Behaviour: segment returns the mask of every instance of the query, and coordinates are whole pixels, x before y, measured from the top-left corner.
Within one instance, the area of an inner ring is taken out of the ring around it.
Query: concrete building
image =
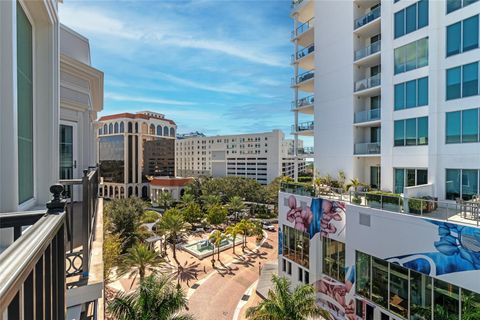
[[[298,76],[294,86],[297,97],[298,112],[313,113],[315,126],[306,131],[315,136],[315,166],[318,174],[336,176],[339,170],[343,170],[348,179],[356,178],[376,188],[402,193],[404,187],[428,183],[433,185],[433,195],[441,199],[452,199],[463,195],[460,184],[477,182],[468,193],[477,192],[480,163],[478,87],[478,62],[480,58],[478,46],[478,18],[480,3],[472,1],[424,1],[319,1],[296,1],[292,10],[295,75],[311,70],[308,77]]]
[[[135,196],[148,198],[148,176],[174,176],[175,164],[175,153],[176,125],[174,121],[167,119],[161,114],[148,111],[143,112],[115,114],[101,117],[98,123],[98,148],[99,160],[103,181],[101,191],[104,197],[113,198]]]
[[[189,134],[176,141],[176,176],[198,176],[203,175],[216,177],[231,176],[240,176],[255,179],[262,184],[267,184],[277,177],[283,175],[294,176],[293,140],[286,140],[281,130],[274,130],[271,132],[207,137],[197,134]],[[305,163],[304,161],[300,163],[300,171],[304,171]]]
[[[153,203],[158,203],[158,198],[161,192],[167,192],[171,194],[174,201],[179,201],[183,195],[185,191],[185,187],[192,181],[192,178],[168,177],[155,177],[157,178],[152,178],[149,182],[150,198]]]
[[[314,114],[315,168],[317,174],[336,176],[339,170],[344,170],[348,179],[357,178],[375,188],[397,192],[389,196],[350,190],[321,190],[290,184],[283,185],[279,197],[279,274],[288,277],[294,284],[309,283],[314,285],[318,304],[329,311],[335,319],[453,319],[471,319],[480,308],[480,239],[474,236],[480,233],[480,201],[474,201],[480,192],[479,69],[479,27],[480,1],[393,1],[361,0],[348,1],[300,0],[292,3],[294,62],[296,79],[295,86],[313,92],[310,104],[304,106]],[[304,96],[298,96],[295,105],[302,105]]]

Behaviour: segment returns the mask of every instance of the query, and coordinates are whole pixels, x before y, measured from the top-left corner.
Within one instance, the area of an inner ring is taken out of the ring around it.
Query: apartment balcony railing
[[[378,108],[377,109],[373,109],[364,111],[356,112],[354,115],[354,123],[362,123],[372,121],[380,120],[381,114],[381,110],[382,109]]]
[[[313,105],[314,103],[314,95],[311,95],[306,97],[296,100],[298,101],[292,101],[292,110],[306,106]]]
[[[379,86],[381,83],[381,75],[379,72],[378,74],[355,82],[354,88],[355,92],[356,92],[368,89]]]
[[[381,5],[362,16],[354,20],[354,29],[357,29],[375,20],[381,16]]]
[[[379,191],[363,191],[359,188],[356,190],[346,190],[342,188],[335,188],[327,186],[313,186],[308,184],[294,183],[281,183],[280,187],[280,191],[304,196],[320,197],[347,202],[355,205],[403,214],[444,221],[452,221],[456,223],[460,222],[468,225],[480,226],[480,202],[468,202],[470,203],[440,201],[432,197],[424,197],[420,198],[410,197],[406,197],[402,195]]]
[[[0,229],[13,228],[14,242],[0,254],[0,315],[7,315],[8,319],[65,319],[66,313],[65,243],[66,215],[65,201],[61,199],[61,193],[64,188],[60,185],[55,185],[50,188],[55,198],[47,204],[48,210],[0,214]]]
[[[315,51],[314,43],[300,50],[295,54],[292,55],[292,63],[309,55]]]
[[[314,78],[314,70],[310,70],[301,74],[296,77],[292,78],[292,85],[301,84],[301,83]]]
[[[314,122],[312,121],[308,121],[310,122],[299,123],[298,126],[292,125],[292,133],[298,132],[309,131],[314,130]]]
[[[298,154],[301,155],[313,155],[314,153],[314,148],[312,147],[305,147],[301,148],[298,148]]]
[[[304,23],[303,23],[294,30],[293,30],[291,34],[291,38],[293,39],[299,36],[314,27],[314,17],[312,17],[312,18]]]
[[[380,154],[381,149],[380,145],[381,146],[380,142],[374,142],[370,143],[358,143],[354,145],[354,154],[357,155],[365,155],[376,154]]]
[[[354,57],[355,61],[359,60],[366,57],[376,53],[380,51],[381,49],[381,42],[380,40],[373,43],[368,46],[363,48],[356,51],[355,52]]]

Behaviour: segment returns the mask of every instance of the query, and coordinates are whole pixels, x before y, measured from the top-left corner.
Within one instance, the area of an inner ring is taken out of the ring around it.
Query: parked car
[[[262,222],[262,228],[268,231],[275,231],[275,227],[269,222]]]

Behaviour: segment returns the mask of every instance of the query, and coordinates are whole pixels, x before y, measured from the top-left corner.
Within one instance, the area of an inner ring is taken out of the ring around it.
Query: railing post
[[[423,216],[423,200],[420,200],[420,215]]]
[[[89,205],[88,184],[88,170],[83,170],[82,187],[82,199],[83,197],[82,204],[82,277],[88,277],[89,272],[88,268],[89,264],[89,228],[90,230],[89,221],[89,211],[90,203]]]
[[[383,196],[381,193],[380,197],[380,201],[381,209],[383,209]]]

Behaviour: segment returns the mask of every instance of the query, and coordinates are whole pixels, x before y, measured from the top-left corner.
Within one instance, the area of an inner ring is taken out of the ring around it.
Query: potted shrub
[[[425,213],[427,212],[428,202],[426,201],[422,201],[422,199],[409,199],[408,201],[408,205],[409,213],[421,214],[422,212]]]

